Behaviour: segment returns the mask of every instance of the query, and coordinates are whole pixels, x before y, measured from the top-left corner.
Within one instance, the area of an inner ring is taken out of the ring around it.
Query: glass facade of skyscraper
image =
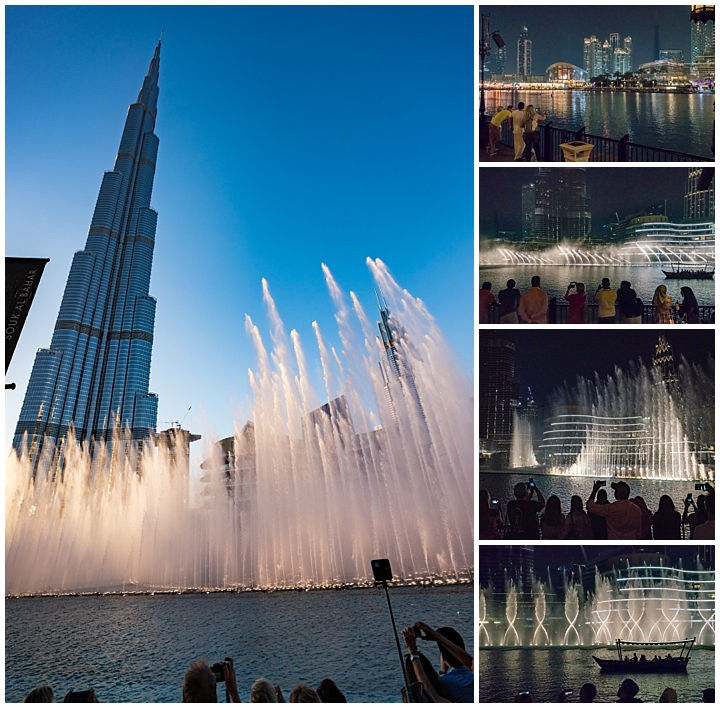
[[[14,446],[19,449],[24,437],[33,456],[57,444],[73,429],[75,438],[82,441],[106,440],[118,429],[131,431],[133,439],[143,439],[156,430],[158,396],[148,392],[156,301],[149,294],[157,215],[150,205],[159,140],[154,132],[158,94],[160,47],[158,43],[136,103],[130,106],[113,170],[104,175],[84,250],[75,252],[49,350],[43,348],[37,353],[14,438]]]

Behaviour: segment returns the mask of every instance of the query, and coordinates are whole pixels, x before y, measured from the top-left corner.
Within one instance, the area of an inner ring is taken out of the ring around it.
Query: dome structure
[[[546,70],[546,81],[554,83],[571,82],[582,82],[584,83],[588,81],[588,72],[577,66],[567,62],[557,62],[550,65]]]

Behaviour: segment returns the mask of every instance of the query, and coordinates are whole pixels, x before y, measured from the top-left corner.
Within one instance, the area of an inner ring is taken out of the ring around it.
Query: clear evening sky
[[[385,261],[402,287],[423,300],[442,327],[465,373],[471,376],[474,338],[473,245],[473,114],[476,82],[473,7],[460,7],[241,7],[28,7],[6,7],[6,255],[51,258],[6,378],[19,386],[6,394],[6,443],[11,441],[37,348],[48,347],[74,251],[83,249],[103,172],[112,169],[127,109],[135,100],[159,36],[164,29],[157,128],[160,145],[152,204],[159,216],[150,294],[158,299],[150,390],[160,395],[159,421],[178,420],[193,406],[184,426],[225,436],[249,417],[247,368],[256,368],[255,353],[243,326],[248,312],[270,345],[260,279],[266,278],[288,331],[298,329],[315,376],[319,370],[311,322],[316,319],[328,343],[338,346],[333,307],[320,268],[324,261],[346,293],[354,290],[371,318],[375,316],[373,282],[364,260],[368,256]]]
[[[533,74],[544,74],[549,65],[558,61],[569,62],[583,68],[583,39],[594,35],[603,42],[611,33],[619,33],[621,41],[628,36],[633,40],[633,70],[637,70],[639,64],[654,60],[655,25],[659,25],[660,49],[680,49],[684,51],[685,62],[689,62],[691,27],[690,5],[654,5],[650,4],[620,5],[523,5],[513,4],[505,6],[480,6],[480,14],[490,14],[490,31],[499,31],[508,46],[506,71],[513,74],[516,70],[516,53],[517,41],[523,25],[527,26],[532,45]]]

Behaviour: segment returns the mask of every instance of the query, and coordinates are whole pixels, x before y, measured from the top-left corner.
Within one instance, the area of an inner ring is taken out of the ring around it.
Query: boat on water
[[[713,279],[715,270],[713,265],[705,264],[704,267],[699,267],[691,268],[683,267],[683,264],[673,264],[673,270],[669,271],[663,269],[663,272],[668,279]]]
[[[620,673],[624,674],[637,673],[686,673],[691,651],[695,641],[694,638],[671,642],[636,642],[617,640],[616,644],[618,655],[618,659],[610,659],[593,656],[603,673]],[[649,660],[643,652],[638,658],[638,651],[645,651],[652,656]],[[673,656],[672,647],[678,653]],[[655,653],[661,648],[660,654]],[[668,653],[663,653],[669,649]]]

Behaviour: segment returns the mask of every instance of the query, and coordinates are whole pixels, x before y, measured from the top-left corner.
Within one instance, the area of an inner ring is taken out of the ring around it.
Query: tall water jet
[[[534,452],[532,427],[529,421],[513,413],[513,433],[511,442],[510,457],[510,468],[517,468],[537,466],[538,462]]]
[[[318,324],[313,325],[325,390],[317,392],[309,379],[305,352],[297,331],[287,335],[266,283],[262,286],[270,322],[270,348],[250,318],[245,323],[257,351],[258,367],[249,373],[253,393],[252,424],[236,425],[231,466],[218,446],[207,448],[208,465],[202,505],[190,493],[189,480],[181,470],[187,462],[147,445],[140,451],[116,437],[107,455],[91,458],[85,448],[68,443],[64,473],[58,477],[42,466],[33,479],[26,456],[9,455],[6,478],[6,592],[11,594],[128,589],[321,587],[369,583],[372,557],[391,557],[395,574],[410,582],[466,581],[472,574],[473,550],[473,464],[471,383],[460,374],[437,324],[421,301],[399,287],[382,261],[367,261],[381,296],[380,338],[354,293],[348,302],[326,267],[325,276],[335,306],[341,350],[329,345]]]

